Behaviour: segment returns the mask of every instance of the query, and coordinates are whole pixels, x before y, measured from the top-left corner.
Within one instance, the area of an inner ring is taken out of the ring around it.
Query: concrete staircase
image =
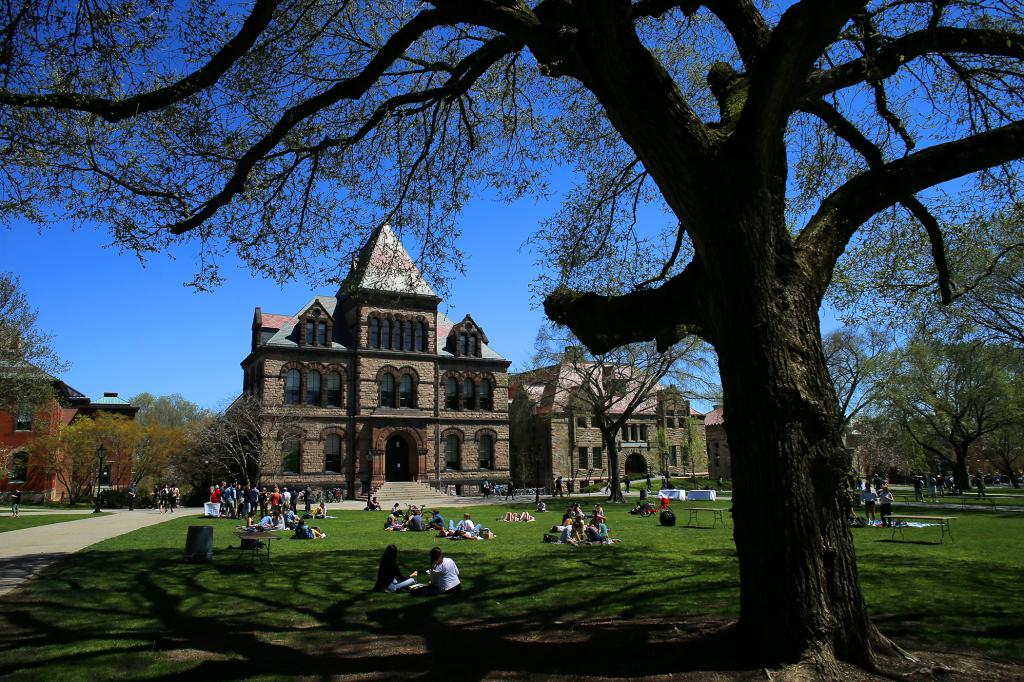
[[[404,506],[408,504],[414,504],[424,506],[450,505],[456,498],[439,492],[434,488],[420,482],[396,482],[390,481],[381,485],[375,493],[382,507],[388,510],[396,501]]]

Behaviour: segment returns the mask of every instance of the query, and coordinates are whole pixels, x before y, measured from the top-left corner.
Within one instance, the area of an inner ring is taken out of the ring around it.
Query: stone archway
[[[647,463],[643,456],[634,452],[625,458],[624,468],[626,475],[636,475],[643,476],[648,473]]]

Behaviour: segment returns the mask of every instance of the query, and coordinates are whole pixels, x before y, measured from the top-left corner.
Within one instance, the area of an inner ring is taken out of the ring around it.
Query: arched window
[[[413,325],[411,321],[405,321],[403,327],[403,346],[406,351],[413,351],[413,342],[414,342],[412,329]]]
[[[285,437],[282,443],[282,460],[281,469],[283,473],[299,473],[300,451],[301,449],[299,437],[293,434]]]
[[[325,439],[324,452],[324,472],[341,473],[341,439],[339,435],[335,434],[328,434]]]
[[[319,372],[315,370],[311,370],[307,372],[306,400],[306,404],[313,405],[320,405],[321,380],[321,376]]]
[[[371,317],[369,320],[369,333],[368,348],[380,348],[379,335],[379,322],[377,318]]]
[[[415,344],[415,350],[422,353],[425,349],[425,326],[423,322],[416,322],[414,326]]]
[[[475,389],[474,382],[470,379],[466,379],[463,383],[463,392],[462,399],[463,409],[470,410],[475,409]]]
[[[328,407],[342,407],[341,396],[341,375],[337,372],[332,371],[327,376],[327,393],[326,398]]]
[[[459,408],[458,392],[458,382],[454,377],[450,377],[446,380],[445,391],[445,406],[447,409],[456,410]]]
[[[380,405],[383,407],[397,407],[395,379],[393,375],[389,373],[385,373],[381,379],[381,386]]]
[[[399,403],[399,407],[414,407],[415,405],[413,390],[413,378],[408,374],[403,374],[400,380]]]
[[[402,350],[402,340],[401,336],[402,330],[402,324],[399,320],[392,323],[392,340],[391,347],[395,350]]]
[[[28,473],[28,452],[21,451],[13,454],[11,457],[11,465],[8,477],[8,482],[26,482]]]
[[[285,403],[290,404],[296,404],[300,403],[301,397],[301,372],[297,369],[290,369],[286,375],[285,394]]]
[[[318,345],[323,346],[328,346],[327,335],[327,324],[323,321],[319,321],[317,327],[317,341]]]
[[[493,387],[489,379],[483,379],[480,384],[479,395],[480,405],[480,409],[490,411],[494,410],[493,401]]]
[[[457,435],[452,434],[446,437],[445,442],[445,468],[449,470],[459,470],[460,451],[460,443]]]
[[[479,467],[482,469],[494,469],[493,448],[493,440],[491,435],[481,435],[479,438],[478,452],[479,458]]]
[[[381,321],[380,342],[380,348],[389,349],[391,348],[391,324],[390,320],[385,319]]]

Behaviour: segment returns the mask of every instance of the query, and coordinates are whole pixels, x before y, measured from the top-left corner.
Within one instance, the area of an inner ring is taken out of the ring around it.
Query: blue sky
[[[53,335],[55,350],[72,366],[61,378],[92,398],[113,390],[126,397],[145,391],[158,395],[177,393],[205,407],[215,408],[241,390],[242,375],[238,364],[248,352],[253,308],[258,305],[267,313],[294,314],[314,294],[333,294],[337,286],[296,282],[283,287],[255,277],[239,266],[221,268],[228,282],[211,293],[198,293],[182,285],[194,274],[195,262],[189,258],[152,257],[143,266],[135,256],[108,247],[110,235],[100,229],[73,230],[58,223],[39,234],[32,226],[16,223],[8,230],[0,229],[0,270],[17,273],[32,306],[39,311],[39,327]],[[463,220],[462,250],[469,255],[465,275],[454,278],[441,309],[456,321],[468,313],[484,328],[494,347],[518,368],[529,360],[543,313],[530,297],[529,286],[536,275],[535,256],[520,248],[541,219],[552,210],[525,200],[512,206],[480,199],[469,206]]]

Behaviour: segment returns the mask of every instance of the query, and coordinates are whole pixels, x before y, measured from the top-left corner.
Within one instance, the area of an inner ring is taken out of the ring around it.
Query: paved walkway
[[[0,533],[0,597],[15,589],[39,571],[66,556],[99,542],[142,528],[185,516],[201,515],[202,510],[185,508],[174,514],[160,514],[152,510],[107,510],[112,514],[96,517],[84,513],[82,518],[59,523]]]

